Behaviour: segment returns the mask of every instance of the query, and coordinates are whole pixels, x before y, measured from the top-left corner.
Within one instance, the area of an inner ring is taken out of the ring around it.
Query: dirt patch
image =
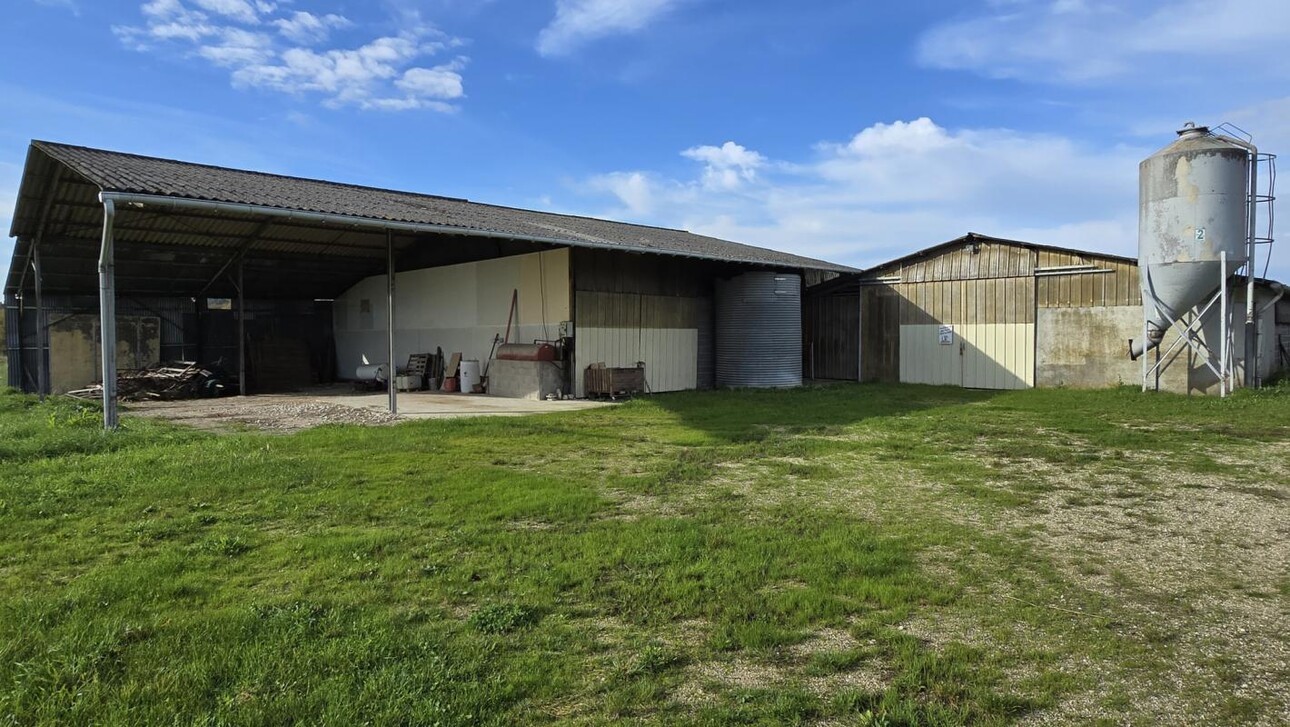
[[[986,485],[1004,491],[1023,488],[1028,501],[971,524],[1008,537],[1024,534],[1028,547],[1045,556],[1066,579],[1108,604],[1104,614],[1070,611],[1070,619],[1105,631],[1105,637],[1143,649],[1145,656],[1139,664],[1109,664],[1086,659],[1059,660],[1055,668],[1097,689],[1073,693],[1058,706],[1027,717],[1026,724],[1082,724],[1104,719],[1182,724],[1206,714],[1214,718],[1242,709],[1241,701],[1259,705],[1260,716],[1250,724],[1280,724],[1290,721],[1290,643],[1286,636],[1290,617],[1283,594],[1290,560],[1290,486],[1283,466],[1284,446],[1229,447],[1213,458],[1232,469],[1200,473],[1183,469],[1162,452],[1124,452],[1120,461],[1105,459],[1058,464],[1024,456],[1001,459],[987,451],[972,454],[996,467],[1002,476]],[[1002,624],[983,630],[979,614],[961,619],[910,622],[908,630],[933,645],[954,641],[1018,655],[1029,649],[1064,654],[1058,634]],[[984,599],[1024,596],[1063,619],[1069,604],[1053,603],[1018,592],[975,595]],[[932,572],[944,578],[957,566],[937,552],[924,556]],[[1113,691],[1130,700],[1125,712],[1108,708],[1104,699]],[[1015,688],[1031,674],[1006,674]],[[1251,472],[1258,472],[1258,485],[1249,484]],[[1068,448],[1080,446],[1075,440],[1061,443]],[[963,521],[947,508],[948,518]]]
[[[244,428],[277,433],[288,433],[330,424],[386,425],[399,421],[399,417],[369,409],[315,401],[294,401],[286,397],[230,397],[221,399],[206,399],[186,401],[144,402],[130,404],[126,410],[129,414],[164,419],[207,431],[226,432]]]

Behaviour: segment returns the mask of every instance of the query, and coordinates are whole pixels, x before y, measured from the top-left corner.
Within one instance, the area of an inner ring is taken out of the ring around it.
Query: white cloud
[[[204,10],[214,14],[226,17],[234,21],[246,24],[258,24],[260,17],[260,8],[245,0],[191,0],[194,4]]]
[[[117,26],[112,29],[128,47],[147,52],[169,47],[188,47],[192,54],[228,71],[235,88],[272,90],[293,95],[321,95],[325,106],[395,111],[422,109],[450,112],[457,108],[450,102],[465,97],[462,72],[468,60],[463,57],[426,67],[419,62],[464,43],[421,21],[415,13],[404,18],[404,31],[398,35],[379,37],[357,47],[313,48],[327,39],[331,30],[353,26],[349,20],[336,14],[316,15],[303,10],[280,16],[278,3],[254,0],[150,0],[139,7],[144,18],[143,26]],[[274,27],[285,42],[265,30],[266,26]]]
[[[297,11],[288,18],[280,18],[272,21],[281,34],[289,40],[301,45],[308,45],[325,41],[333,29],[340,29],[352,26],[352,22],[343,16],[335,14],[315,15],[309,12]]]
[[[1221,63],[1250,72],[1267,70],[1270,65],[1284,70],[1283,48],[1290,37],[1290,4],[1282,0],[1211,0],[1108,2],[1101,0],[1023,0],[1008,3],[988,2],[984,14],[947,22],[930,29],[919,42],[918,60],[931,67],[974,71],[990,77],[1077,83],[1097,82],[1124,75],[1213,71],[1210,64]]]
[[[541,31],[537,43],[537,49],[543,56],[554,56],[567,54],[583,43],[608,36],[635,32],[640,30],[679,4],[679,0],[556,0],[556,14],[552,22]]]
[[[238,67],[266,62],[274,56],[271,38],[262,33],[252,32],[237,28],[223,28],[219,33],[219,40],[214,43],[201,46],[198,50],[198,54],[216,65],[223,67]]]
[[[758,168],[764,165],[766,159],[759,153],[748,149],[731,141],[728,141],[721,146],[697,146],[681,152],[683,156],[705,163],[703,182],[705,187],[712,189],[734,190],[746,182],[755,181]]]
[[[654,183],[642,172],[614,172],[593,177],[587,183],[587,188],[591,191],[608,193],[614,196],[632,217],[639,218],[650,215],[654,212]]]
[[[1132,255],[1136,245],[1137,164],[1150,149],[1081,145],[1067,138],[1001,129],[947,129],[926,118],[871,125],[846,140],[822,142],[793,160],[772,160],[732,142],[721,147],[695,147],[682,153],[723,170],[756,169],[755,176],[740,176],[736,185],[713,184],[707,167],[693,179],[674,179],[645,170],[601,174],[587,181],[577,190],[591,199],[608,199],[610,206],[596,214],[668,226],[862,266],[871,265],[971,231]]]
[[[408,93],[410,97],[448,99],[457,99],[464,95],[463,82],[460,73],[465,64],[459,60],[432,68],[411,68],[394,84]]]

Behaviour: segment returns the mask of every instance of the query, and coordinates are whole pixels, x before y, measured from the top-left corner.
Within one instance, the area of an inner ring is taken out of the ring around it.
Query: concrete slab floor
[[[435,392],[400,392],[398,396],[398,413],[400,417],[415,418],[448,418],[464,416],[510,416],[590,409],[611,405],[612,402],[577,400],[542,401],[499,397],[482,394],[470,394]],[[326,401],[385,413],[388,409],[388,396],[384,393],[357,393],[348,396],[322,399]]]

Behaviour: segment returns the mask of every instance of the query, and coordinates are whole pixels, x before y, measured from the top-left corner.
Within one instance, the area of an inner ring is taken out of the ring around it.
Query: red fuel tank
[[[546,343],[539,344],[504,344],[499,347],[496,354],[497,360],[538,361],[556,361],[556,347]]]

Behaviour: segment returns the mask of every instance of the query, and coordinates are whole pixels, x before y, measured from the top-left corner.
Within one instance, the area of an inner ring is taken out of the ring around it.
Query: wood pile
[[[182,362],[166,362],[142,369],[118,371],[117,382],[118,397],[123,400],[168,400],[206,398],[226,395],[231,392],[220,373],[203,367],[196,362]],[[86,388],[67,392],[69,396],[86,399],[102,399],[102,382]]]

